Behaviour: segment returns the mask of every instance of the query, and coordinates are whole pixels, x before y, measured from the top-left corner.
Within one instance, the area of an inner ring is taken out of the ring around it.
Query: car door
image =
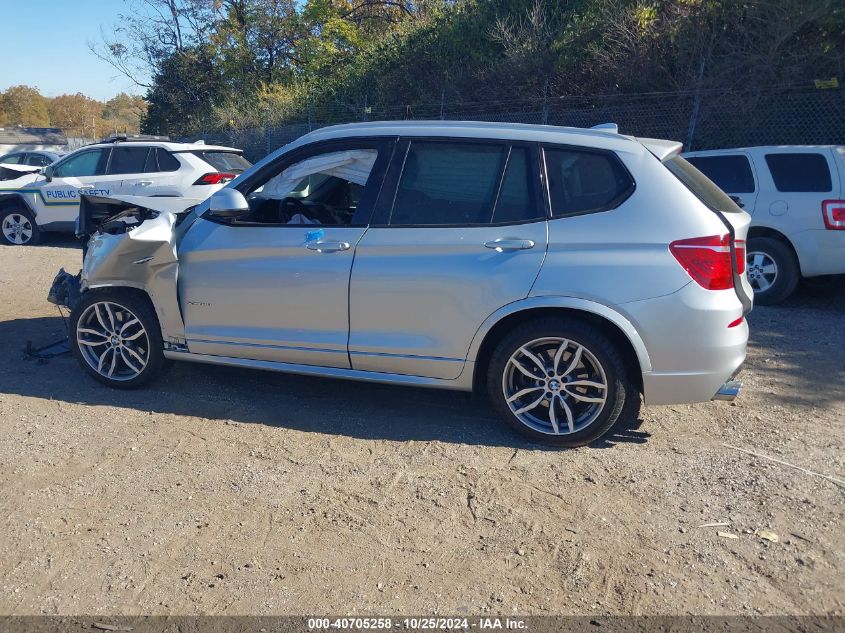
[[[721,189],[730,196],[748,213],[753,216],[756,208],[756,203],[759,190],[753,164],[748,153],[739,151],[728,153],[708,154],[687,156],[687,160],[703,173]]]
[[[164,148],[156,147],[151,147],[146,155],[145,163],[139,172],[127,175],[123,185],[124,192],[131,195],[150,196],[179,196],[183,187],[192,183],[180,183],[178,173],[181,166],[180,162]]]
[[[122,145],[116,145],[112,148],[110,158],[107,165],[106,174],[98,179],[98,183],[107,183],[111,195],[150,195],[149,191],[139,191],[140,187],[135,185],[138,181],[151,177],[144,173],[148,163],[148,156],[154,149],[147,146],[140,146],[127,143]]]
[[[110,148],[92,148],[73,153],[55,164],[52,170],[52,178],[38,186],[36,204],[39,217],[39,224],[62,223],[74,222],[79,212],[79,193],[107,196],[112,194],[112,188],[105,174]]]
[[[785,148],[755,148],[753,156],[760,174],[761,186],[754,223],[777,228],[788,236],[806,230],[825,228],[822,207],[823,201],[835,196],[840,187],[838,171],[835,167],[834,157],[828,148],[813,148],[789,147]]]
[[[364,233],[395,140],[352,139],[311,145],[288,152],[239,184],[239,190],[247,196],[251,210],[248,216],[231,222],[199,218],[188,230],[179,247],[179,293],[189,351],[193,353],[300,364],[348,368],[348,287],[355,246]]]
[[[465,139],[405,139],[398,145],[370,228],[357,245],[350,286],[350,357],[353,369],[450,379],[460,376],[473,337],[484,320],[499,308],[527,296],[542,264],[547,244],[546,214],[539,192],[538,148],[531,144]]]

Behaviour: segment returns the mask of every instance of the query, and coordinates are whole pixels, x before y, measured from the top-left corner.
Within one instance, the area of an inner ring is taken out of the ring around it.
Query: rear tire
[[[160,325],[152,305],[146,297],[130,290],[122,289],[98,289],[83,293],[82,298],[71,314],[69,332],[69,342],[71,350],[86,372],[99,381],[108,386],[121,389],[132,389],[142,386],[160,374],[165,366]]]
[[[36,245],[40,240],[41,236],[41,232],[33,216],[28,210],[15,207],[0,210],[0,242],[6,245]]]
[[[562,447],[574,447],[586,445],[607,434],[626,415],[636,415],[640,395],[631,381],[619,351],[599,329],[587,323],[567,318],[543,318],[518,326],[499,343],[492,355],[487,372],[487,390],[493,406],[501,418],[515,430],[535,442]]]
[[[747,275],[754,291],[754,302],[760,305],[773,305],[781,302],[788,298],[795,290],[800,278],[799,266],[795,256],[789,246],[777,239],[766,237],[756,237],[748,240],[747,249]]]

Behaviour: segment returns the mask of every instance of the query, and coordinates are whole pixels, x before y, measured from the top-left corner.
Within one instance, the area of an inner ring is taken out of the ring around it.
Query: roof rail
[[[101,140],[100,143],[134,142],[135,141],[168,141],[170,140],[168,136],[133,134],[114,134],[106,138]]]
[[[615,134],[619,134],[619,129],[617,124],[609,122],[592,126],[590,129],[593,130]]]

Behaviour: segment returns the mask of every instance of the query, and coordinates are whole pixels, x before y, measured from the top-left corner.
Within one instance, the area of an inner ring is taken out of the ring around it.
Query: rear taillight
[[[733,268],[731,258],[730,235],[710,236],[674,241],[669,246],[670,251],[682,267],[686,270],[693,280],[705,289],[714,290],[723,290],[733,288]],[[737,249],[737,259],[739,259],[739,249]],[[744,244],[742,261],[744,261]]]
[[[197,185],[214,185],[226,183],[234,179],[236,175],[231,173],[212,172],[203,175],[192,184]]]
[[[829,230],[845,230],[845,200],[827,200],[822,203],[822,208],[825,226]]]
[[[746,266],[746,244],[744,240],[736,240],[734,243],[734,247],[736,258],[736,265],[737,273],[741,275],[745,272]]]

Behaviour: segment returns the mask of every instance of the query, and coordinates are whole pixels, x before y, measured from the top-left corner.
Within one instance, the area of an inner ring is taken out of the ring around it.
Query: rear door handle
[[[78,187],[79,190],[82,191],[90,190],[94,189],[94,185],[92,184],[83,184]]]
[[[149,180],[141,180],[143,181],[138,181],[137,184],[141,186],[149,186],[153,184],[153,181]]]
[[[310,250],[317,251],[321,253],[331,253],[348,250],[350,246],[349,242],[333,241],[326,241],[321,240],[309,242],[305,246]]]
[[[535,246],[535,242],[531,240],[527,239],[498,238],[484,243],[485,248],[493,249],[499,252],[531,249]]]

